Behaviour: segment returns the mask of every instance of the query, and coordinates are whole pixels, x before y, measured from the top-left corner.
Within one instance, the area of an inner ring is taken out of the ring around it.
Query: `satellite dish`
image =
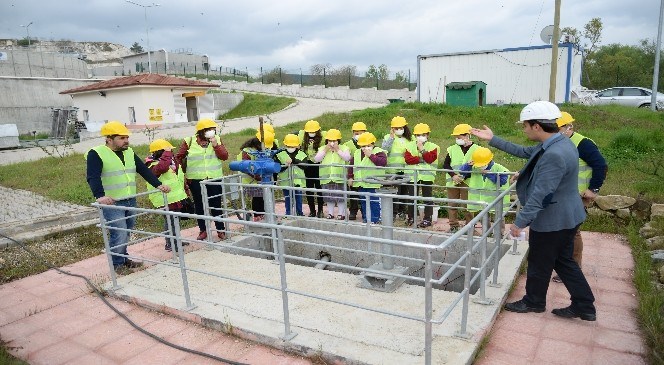
[[[546,44],[551,44],[552,42],[554,31],[554,25],[551,25],[544,27],[541,32],[540,35],[541,40]]]

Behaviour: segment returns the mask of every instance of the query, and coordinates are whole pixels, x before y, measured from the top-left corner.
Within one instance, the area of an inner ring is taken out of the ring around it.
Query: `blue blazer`
[[[547,140],[534,146],[526,147],[506,141],[498,137],[493,137],[488,144],[515,156],[529,159],[520,172],[516,186],[517,195],[522,207],[518,214],[514,223],[519,228],[530,226],[532,230],[540,232],[548,232],[574,228],[582,223],[585,219],[586,215],[581,198],[578,192],[578,150],[569,139],[559,134],[555,134]],[[539,159],[535,157],[543,150]]]

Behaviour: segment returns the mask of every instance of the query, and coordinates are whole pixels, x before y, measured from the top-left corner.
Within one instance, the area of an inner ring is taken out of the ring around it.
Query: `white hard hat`
[[[558,107],[554,104],[548,101],[535,101],[525,106],[522,110],[520,114],[520,122],[531,120],[549,121],[553,124],[556,124],[556,119],[560,118],[562,115]]]

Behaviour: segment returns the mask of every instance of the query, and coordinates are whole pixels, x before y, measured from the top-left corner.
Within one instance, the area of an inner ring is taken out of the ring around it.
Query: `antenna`
[[[547,44],[552,44],[553,35],[554,31],[554,25],[550,25],[543,28],[540,34],[540,37],[543,42]]]

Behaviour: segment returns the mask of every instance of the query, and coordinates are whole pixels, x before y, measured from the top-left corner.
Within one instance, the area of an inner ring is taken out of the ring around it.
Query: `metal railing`
[[[99,211],[113,289],[119,288],[111,256],[119,256],[179,269],[181,276],[184,300],[187,311],[195,308],[189,289],[188,273],[196,273],[246,284],[248,292],[254,286],[281,292],[283,312],[283,339],[288,341],[297,335],[291,328],[289,296],[296,295],[423,323],[425,331],[424,342],[425,364],[431,364],[432,356],[433,324],[442,324],[461,302],[461,321],[456,336],[470,337],[467,329],[471,286],[479,284],[477,303],[490,305],[485,293],[485,285],[497,285],[499,262],[505,240],[502,230],[505,215],[502,200],[514,187],[502,191],[493,202],[469,202],[483,207],[469,223],[453,234],[433,231],[425,231],[427,235],[438,238],[439,243],[433,244],[375,236],[375,231],[368,222],[362,235],[298,227],[277,222],[281,216],[275,213],[274,194],[283,188],[273,185],[244,184],[240,181],[241,175],[237,174],[202,182],[204,198],[204,215],[187,214],[160,209],[151,209],[93,204]],[[294,289],[289,286],[286,260],[308,264],[324,264],[334,269],[349,273],[387,275],[421,285],[425,298],[425,307],[420,316],[339,299],[305,290]],[[269,251],[230,245],[219,242],[206,241],[208,247],[226,252],[267,255],[279,265],[280,280],[279,285],[245,279],[239,272],[237,276],[225,275],[188,266],[182,244],[186,242],[198,242],[181,236],[180,218],[205,219],[209,238],[212,222],[223,222],[229,235],[241,235],[266,239],[263,234],[251,233],[251,229],[269,230],[273,250]],[[122,245],[130,245],[156,237],[171,238],[175,245],[172,260],[162,261],[155,258],[124,255],[115,252],[110,248],[109,233],[112,229],[131,233],[137,237]],[[374,267],[368,268],[297,256],[286,252],[285,245],[289,243],[319,248],[324,246],[351,253],[367,254],[383,262],[383,269]],[[129,212],[134,217],[145,215],[163,216],[169,222],[167,231],[152,232],[136,229],[124,229],[111,226],[114,221],[105,221],[102,209],[119,209]],[[249,187],[261,187],[265,201],[265,220],[256,222],[233,218],[237,212],[241,218],[252,211],[246,207],[243,190]],[[444,285],[457,269],[464,270],[463,288],[448,305],[435,304],[432,298],[434,285]],[[331,241],[346,239],[366,243],[366,249],[340,247],[290,238],[295,233],[325,235]],[[207,204],[212,197],[206,195],[206,185],[221,184],[222,216],[213,217],[212,210],[216,209]],[[399,274],[385,269],[394,260],[411,263],[417,266],[422,265],[423,277],[415,276],[410,273]],[[435,254],[448,251],[457,241],[464,242],[465,246],[458,259],[450,263],[437,259]],[[465,201],[434,197],[421,197],[416,194],[412,196],[399,196],[399,198],[413,201],[422,200],[447,207],[450,203],[470,203]],[[391,199],[395,198],[395,194],[375,193],[363,193],[343,190],[344,197]],[[382,230],[418,231],[407,227],[382,226]],[[476,235],[475,224],[482,222],[483,231],[481,235]],[[408,256],[394,252],[405,249],[418,253]],[[240,224],[245,232],[231,230],[231,224]],[[487,284],[487,268],[493,269],[491,284]],[[319,189],[293,188],[303,192],[310,191],[326,192]],[[490,224],[490,211],[495,211],[494,223]],[[479,254],[479,261],[473,265],[473,255]],[[228,206],[234,201],[239,201],[241,206]],[[517,206],[516,202],[511,204],[510,211]],[[361,223],[347,223],[357,227]],[[494,238],[490,245],[490,235]],[[154,191],[135,195],[140,196]],[[434,317],[434,312],[441,313]]]

